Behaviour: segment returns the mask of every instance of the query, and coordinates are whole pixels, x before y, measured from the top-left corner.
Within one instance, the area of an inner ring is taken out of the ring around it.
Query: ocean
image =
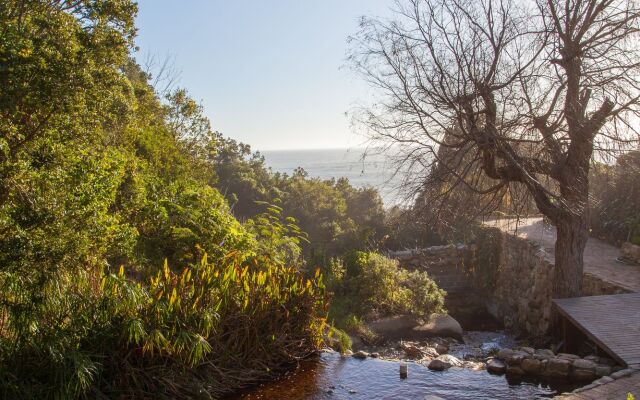
[[[391,160],[383,154],[373,154],[362,149],[321,149],[319,150],[281,150],[260,152],[265,158],[266,165],[276,172],[286,173],[291,175],[296,168],[301,167],[312,177],[324,179],[346,177],[355,188],[372,187],[378,190],[387,208],[400,203],[403,199],[400,188],[402,180],[400,176],[394,176]]]

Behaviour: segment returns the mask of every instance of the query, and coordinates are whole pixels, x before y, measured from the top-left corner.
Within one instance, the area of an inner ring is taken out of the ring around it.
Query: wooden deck
[[[609,355],[624,366],[636,368],[640,367],[640,293],[630,293],[626,294],[595,296],[552,300],[560,314],[564,317]]]
[[[554,397],[554,400],[626,400],[629,393],[631,393],[636,399],[640,399],[640,372],[636,372],[635,374],[607,383],[598,387],[577,393],[570,393]]]

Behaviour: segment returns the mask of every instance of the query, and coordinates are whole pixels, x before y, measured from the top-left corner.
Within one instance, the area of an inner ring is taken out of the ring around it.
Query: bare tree
[[[556,225],[558,237],[555,252],[554,296],[571,297],[581,295],[583,254],[587,239],[589,176],[590,163],[606,151],[618,151],[639,140],[636,128],[639,106],[640,39],[639,34],[640,8],[635,0],[542,0],[523,2],[512,0],[410,0],[398,3],[393,20],[362,19],[360,33],[353,39],[352,64],[380,94],[374,103],[359,110],[356,115],[373,140],[401,149],[401,163],[420,166],[424,172],[444,168],[456,179],[450,188],[463,184],[487,198],[515,186],[525,187],[538,209]],[[473,171],[482,173],[481,180]]]

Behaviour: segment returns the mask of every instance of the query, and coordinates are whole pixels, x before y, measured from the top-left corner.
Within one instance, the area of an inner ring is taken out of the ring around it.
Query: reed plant
[[[320,348],[327,328],[325,289],[319,271],[310,279],[304,278],[297,269],[275,262],[269,256],[232,254],[210,263],[205,254],[199,263],[176,272],[166,263],[157,274],[142,282],[130,278],[123,267],[113,273],[80,271],[59,274],[44,285],[40,301],[34,303],[29,285],[20,275],[0,274],[0,397],[16,399],[129,398],[217,398],[269,378]]]

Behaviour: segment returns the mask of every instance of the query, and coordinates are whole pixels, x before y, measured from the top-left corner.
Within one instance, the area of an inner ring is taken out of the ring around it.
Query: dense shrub
[[[398,262],[390,259],[378,253],[355,251],[345,256],[342,262],[334,260],[326,270],[328,288],[333,294],[330,315],[339,326],[351,331],[361,331],[362,320],[395,314],[412,314],[423,317],[435,312],[443,312],[445,292],[437,287],[434,281],[430,279],[426,273],[421,271],[409,271],[399,267]]]
[[[175,274],[167,265],[154,277],[143,283],[128,279],[122,267],[117,274],[89,273],[61,274],[49,282],[42,294],[43,301],[34,307],[25,295],[23,278],[15,274],[0,273],[0,398],[91,398],[124,396],[163,398],[201,398],[216,397],[268,377],[284,365],[295,361],[319,346],[325,329],[324,288],[320,277],[310,280],[305,279],[294,269],[273,262],[266,256],[257,256],[241,261],[231,256],[220,262],[209,263],[205,255],[200,263]]]

